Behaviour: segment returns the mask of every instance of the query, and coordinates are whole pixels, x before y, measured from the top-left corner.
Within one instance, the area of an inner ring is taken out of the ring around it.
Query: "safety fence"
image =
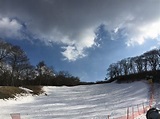
[[[112,112],[111,114],[107,116],[107,119],[134,119],[139,116],[146,113],[149,108],[151,107],[150,102],[145,102],[147,103],[142,103],[132,106],[126,108],[122,108]],[[117,115],[119,116],[116,116]]]
[[[118,114],[117,115],[119,116],[117,117],[115,116],[116,114],[117,113],[120,111],[116,110],[116,112],[112,113],[109,115],[108,115],[107,119],[134,119],[138,117],[143,114],[146,114],[147,110],[153,106],[155,101],[155,99],[154,94],[155,96],[154,86],[152,83],[150,86],[149,93],[149,97],[150,97],[148,102],[144,103],[142,103],[132,106],[122,109],[120,109],[121,116]]]
[[[151,104],[150,106],[150,101],[145,102],[141,103],[140,103],[136,105],[133,105],[129,107],[122,107],[120,108],[115,110],[106,116],[105,117],[97,118],[93,118],[96,119],[134,119],[142,115],[142,114],[146,114],[147,110],[153,106]],[[11,114],[12,119],[20,119],[20,114],[18,113],[14,114]]]

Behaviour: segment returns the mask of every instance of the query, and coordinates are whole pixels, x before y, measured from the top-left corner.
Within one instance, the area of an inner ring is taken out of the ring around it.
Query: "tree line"
[[[80,84],[80,80],[78,77],[72,76],[69,72],[65,71],[61,71],[57,72],[51,67],[48,67],[45,63],[44,61],[40,61],[36,66],[34,66],[30,63],[29,59],[26,54],[21,47],[20,47],[4,41],[5,40],[0,40],[0,85],[14,86],[27,85],[50,85],[59,86],[64,85],[71,86]]]
[[[156,78],[160,78],[158,74],[159,72],[160,74],[160,49],[154,49],[149,51],[148,51],[139,56],[126,58],[119,61],[115,63],[110,64],[107,70],[107,73],[108,79],[113,80],[124,80],[124,79],[124,78],[144,78],[150,75],[154,76]],[[128,80],[130,79],[126,79],[125,80]],[[127,76],[129,77],[126,77]]]

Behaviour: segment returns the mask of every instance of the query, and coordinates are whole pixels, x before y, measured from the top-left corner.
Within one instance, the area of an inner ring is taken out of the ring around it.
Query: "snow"
[[[24,90],[28,93],[32,93],[33,91],[29,89],[22,87],[18,87],[23,90]]]
[[[150,85],[141,81],[136,82],[121,84],[113,83],[105,84],[89,85],[70,87],[63,86],[61,87],[44,87],[45,92],[47,95],[43,94],[39,96],[33,96],[29,95],[20,97],[15,100],[15,99],[4,100],[0,100],[0,119],[11,119],[10,114],[13,113],[20,113],[22,119],[106,119],[110,114],[111,119],[121,117],[126,115],[126,111],[128,107],[134,108],[134,111],[137,111],[137,105],[139,105],[139,108],[142,109],[142,104],[147,107],[149,104],[149,100],[150,96],[149,95]],[[159,106],[160,102],[158,101],[159,93],[156,94],[155,104]],[[143,114],[135,119],[145,119],[145,114]]]

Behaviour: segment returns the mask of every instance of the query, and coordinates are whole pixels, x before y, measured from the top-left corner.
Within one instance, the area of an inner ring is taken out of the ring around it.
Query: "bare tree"
[[[124,74],[124,75],[128,75],[129,74],[129,70],[130,66],[129,68],[130,65],[128,57],[127,59],[122,59],[120,62],[122,66],[122,69],[124,70],[122,70]]]
[[[136,70],[137,70],[137,73],[141,73],[143,70],[142,57],[140,56],[138,56],[134,58]]]
[[[9,54],[11,50],[11,46],[12,48],[11,44],[8,43],[2,40],[0,40],[0,62],[7,60],[5,59]]]
[[[149,51],[145,53],[144,54],[145,57],[149,64],[150,70],[154,71],[158,69],[160,61],[159,62],[159,58],[160,54],[159,56],[159,51],[156,49]]]
[[[38,63],[35,70],[36,70],[37,74],[37,77],[36,77],[39,82],[39,86],[40,85],[42,84],[42,80],[44,80],[43,83],[44,84],[48,85],[49,80],[55,76],[55,72],[53,68],[52,67],[48,67],[45,63],[46,62],[42,61]]]
[[[18,46],[12,46],[11,51],[8,57],[8,60],[7,60],[10,67],[11,67],[10,76],[12,81],[12,85],[16,85],[15,84],[14,80],[21,79],[21,81],[23,77],[21,76],[22,72],[26,69],[29,64],[29,58],[28,60],[27,56],[23,50]]]

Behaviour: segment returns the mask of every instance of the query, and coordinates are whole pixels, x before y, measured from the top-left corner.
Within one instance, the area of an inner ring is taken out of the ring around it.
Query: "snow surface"
[[[18,99],[0,100],[0,119],[11,119],[10,114],[13,113],[20,113],[22,119],[106,119],[109,114],[112,117],[109,119],[120,117],[126,114],[126,110],[128,107],[132,107],[136,108],[137,104],[141,104],[143,103],[146,107],[149,103],[149,95],[150,85],[144,82],[140,81],[138,82],[129,83],[121,84],[113,83],[105,84],[89,85],[70,87],[62,86],[64,87],[43,87],[47,95],[43,94],[39,96],[33,96],[29,95],[17,98]],[[156,105],[160,105],[160,102],[158,101],[159,93],[155,93],[156,97],[155,102]],[[145,115],[141,115],[136,119],[145,119]],[[160,92],[160,88],[158,88],[158,92]],[[160,87],[158,84],[155,86]]]

